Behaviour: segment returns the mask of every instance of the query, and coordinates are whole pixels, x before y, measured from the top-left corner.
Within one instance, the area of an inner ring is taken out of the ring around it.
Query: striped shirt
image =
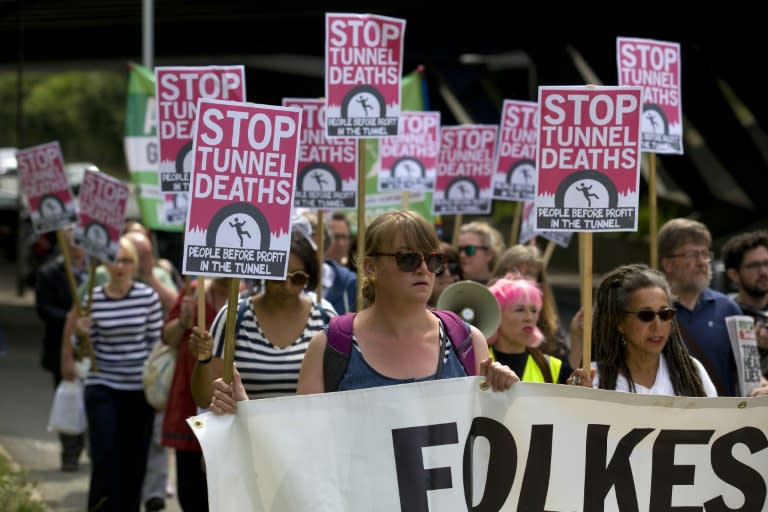
[[[299,372],[305,352],[312,337],[324,328],[329,318],[337,315],[331,307],[322,307],[313,301],[307,324],[299,337],[292,343],[284,348],[277,347],[267,340],[255,315],[251,299],[240,299],[249,301],[248,307],[245,311],[236,336],[234,358],[246,392],[251,399],[276,397],[296,394]],[[222,358],[224,342],[227,305],[219,311],[210,331],[214,341],[214,356]]]
[[[160,338],[163,316],[162,306],[157,293],[148,285],[134,281],[125,298],[111,299],[104,292],[104,286],[94,287],[91,313],[92,325],[90,331],[90,338],[95,352],[98,371],[90,371],[86,379],[86,385],[101,385],[120,390],[143,390],[142,377],[143,365],[152,347]]]

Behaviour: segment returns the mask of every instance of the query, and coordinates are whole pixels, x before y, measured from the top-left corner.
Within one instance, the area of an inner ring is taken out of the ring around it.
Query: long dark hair
[[[637,290],[648,288],[659,288],[665,292],[670,303],[672,295],[668,283],[661,273],[641,264],[632,264],[618,267],[605,276],[597,291],[593,316],[592,342],[600,378],[599,388],[611,390],[615,389],[618,376],[622,374],[626,377],[631,392],[636,392],[635,384],[626,360],[626,351],[619,330],[619,324],[627,309],[630,295]],[[677,396],[706,396],[700,377],[684,343],[677,324],[677,320],[673,318],[668,341],[662,351],[666,359],[673,388]]]

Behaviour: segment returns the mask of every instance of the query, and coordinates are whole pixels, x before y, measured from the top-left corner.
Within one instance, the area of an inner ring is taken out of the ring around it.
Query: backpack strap
[[[323,372],[324,388],[326,392],[337,390],[339,384],[343,376],[351,354],[353,341],[353,323],[356,313],[349,313],[342,315],[330,318],[327,324],[326,331],[327,342],[323,358]]]
[[[475,356],[472,343],[472,333],[468,324],[457,314],[449,310],[440,310],[436,309],[431,312],[440,319],[446,327],[448,336],[458,357],[468,376],[472,376],[476,375],[476,369]]]

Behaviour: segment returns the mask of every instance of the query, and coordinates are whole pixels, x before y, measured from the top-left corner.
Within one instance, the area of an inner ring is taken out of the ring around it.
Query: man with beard
[[[768,231],[761,230],[739,234],[731,238],[722,248],[722,255],[727,276],[734,282],[738,289],[735,300],[745,314],[753,317],[755,321],[755,329],[761,361],[761,371],[764,377],[768,375]]]
[[[726,317],[743,313],[733,300],[709,287],[712,274],[710,263],[713,255],[710,248],[712,239],[709,230],[700,222],[683,218],[667,221],[658,232],[658,247],[661,269],[666,276],[676,298],[675,303],[677,322],[690,353],[704,365],[717,389],[719,396],[738,396],[738,389],[735,363],[725,321]]]

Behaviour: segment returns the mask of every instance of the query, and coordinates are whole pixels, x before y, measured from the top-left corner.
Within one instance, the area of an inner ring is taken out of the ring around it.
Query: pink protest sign
[[[174,194],[188,192],[192,160],[192,139],[198,99],[202,98],[235,101],[245,101],[245,85],[244,66],[211,66],[207,67],[156,67],[157,122],[160,153],[159,175],[160,191]],[[178,212],[170,212],[171,216],[179,216]]]
[[[536,236],[539,236],[560,246],[566,248],[570,243],[573,233],[564,231],[536,231],[535,226],[534,201],[525,201],[523,207],[523,212],[519,238],[519,243],[524,245]]]
[[[325,90],[327,112],[327,136],[334,137],[374,138],[398,135],[400,109],[400,88],[405,20],[375,15],[326,13]]]
[[[440,144],[440,112],[402,112],[400,134],[396,137],[382,138],[379,142],[379,157],[378,190],[381,192],[397,190],[418,191],[433,191]]]
[[[92,256],[106,262],[114,263],[119,245],[119,240],[124,225],[125,211],[130,192],[128,186],[119,180],[101,172],[86,170],[79,192],[80,211],[79,224],[75,227],[73,240],[75,245],[84,249]]]
[[[62,153],[58,142],[48,143],[20,150],[16,154],[19,177],[21,188],[28,200],[30,211],[30,218],[35,234],[41,234],[59,229],[77,222],[77,207],[64,169]]]
[[[617,53],[619,80],[620,86],[641,86],[643,108],[641,130],[641,151],[669,154],[684,154],[681,87],[680,47],[678,43],[667,42],[645,39],[617,37]]]
[[[639,138],[641,106],[639,87],[539,87],[540,121],[537,152],[538,176],[535,202],[537,230],[568,231],[636,231],[639,193],[639,177],[640,155]]]
[[[301,117],[301,109],[206,99],[198,101],[198,114],[194,144],[194,161],[184,243],[183,274],[248,278],[285,279],[291,239],[291,215],[298,158]]]
[[[436,178],[435,190],[433,194],[433,214],[454,214],[458,213],[477,214],[490,213],[492,204],[491,186],[492,171],[498,125],[465,125],[463,126],[444,126],[441,130],[441,141]]]
[[[503,104],[496,158],[494,166],[495,172],[493,179],[493,198],[502,200],[523,201],[532,201],[535,195],[536,173],[535,155],[536,149],[536,138],[538,126],[538,104],[533,102],[514,100],[505,100]]]
[[[350,138],[326,137],[325,101],[321,99],[305,99],[285,98],[282,105],[302,109],[303,117],[299,148],[300,148],[298,172],[294,202],[294,206],[315,209],[355,209],[357,205],[357,141]]]

